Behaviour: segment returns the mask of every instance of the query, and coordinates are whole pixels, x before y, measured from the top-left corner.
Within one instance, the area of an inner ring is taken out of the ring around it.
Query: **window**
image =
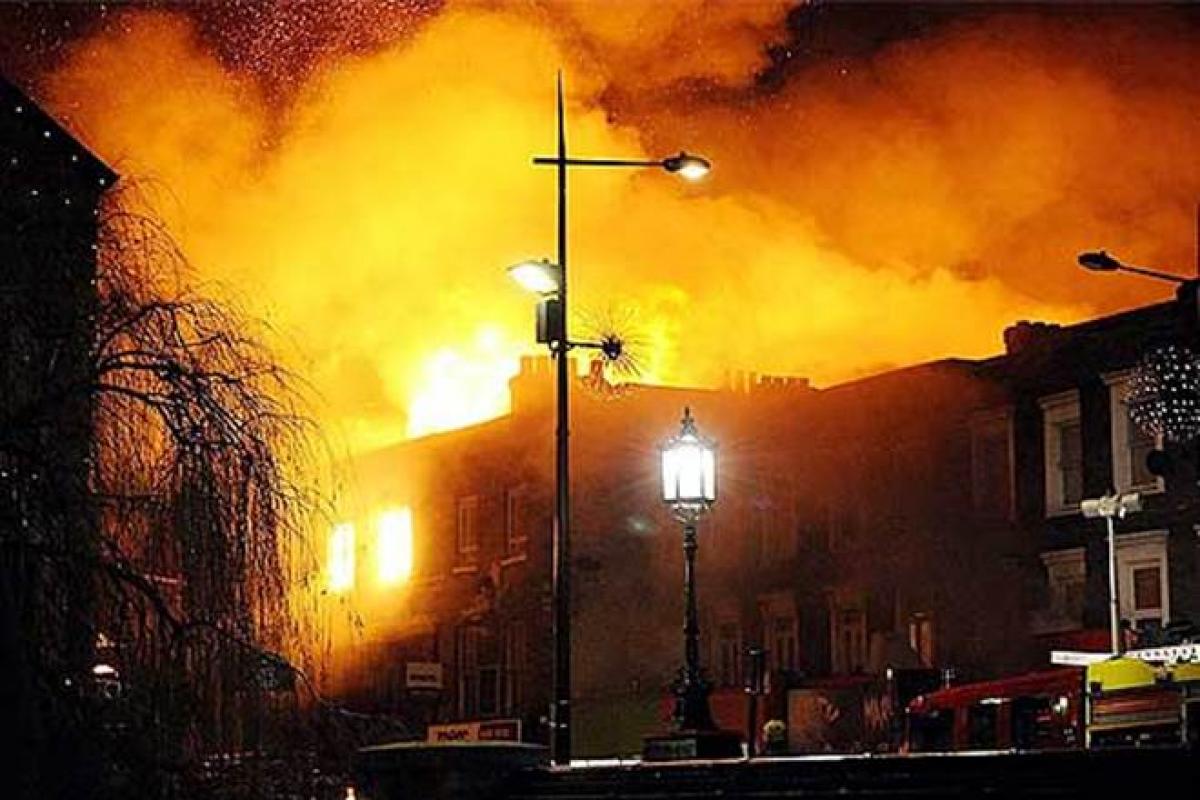
[[[718,651],[719,681],[721,686],[731,687],[740,685],[740,676],[741,648],[739,627],[736,622],[719,624],[718,629]]]
[[[525,554],[528,538],[528,532],[526,516],[526,490],[522,487],[507,490],[505,500],[505,538],[506,554],[511,557]]]
[[[972,488],[973,506],[978,514],[985,517],[1009,519],[1012,515],[1013,482],[1011,430],[1009,413],[1003,412],[973,419],[971,427]]]
[[[1083,467],[1082,432],[1078,391],[1072,391],[1044,398],[1040,402],[1044,423],[1045,471],[1045,491],[1046,511],[1047,515],[1060,515],[1074,512],[1083,498]]]
[[[910,615],[908,625],[909,646],[917,655],[923,667],[934,667],[934,628],[932,616],[926,613],[919,612]]]
[[[482,630],[474,626],[464,626],[457,629],[456,644],[456,671],[459,685],[458,700],[458,717],[467,719],[475,717],[478,713],[479,703],[478,686],[479,642]]]
[[[1125,399],[1128,389],[1128,372],[1104,377],[1109,387],[1114,483],[1118,492],[1134,491],[1147,492],[1163,491],[1164,487],[1162,479],[1150,472],[1146,462],[1148,455],[1162,444],[1161,439],[1143,432],[1131,419]]]
[[[1167,534],[1163,531],[1117,535],[1118,599],[1121,617],[1132,622],[1135,627],[1160,626],[1169,619],[1168,565],[1167,556]]]
[[[794,616],[777,616],[772,619],[770,628],[771,638],[771,657],[774,668],[779,671],[794,671],[797,666],[798,649],[796,620]]]
[[[1049,624],[1059,629],[1078,629],[1082,624],[1086,573],[1084,548],[1078,547],[1065,550],[1042,553],[1041,558],[1047,571],[1048,586],[1047,611]]]
[[[526,636],[524,623],[518,621],[510,624],[505,631],[504,654],[505,676],[505,694],[504,701],[506,713],[519,713],[522,700],[522,683],[526,666]]]
[[[469,496],[458,499],[457,512],[457,534],[456,538],[457,550],[461,561],[474,561],[479,546],[478,531],[478,496]]]
[[[833,628],[833,672],[846,674],[859,673],[865,671],[867,656],[866,615],[860,608],[837,608],[834,613]]]
[[[497,714],[502,697],[500,680],[501,668],[496,635],[485,628],[477,625],[466,625],[458,628],[456,647],[456,669],[459,687],[458,705],[459,717],[466,719]]]

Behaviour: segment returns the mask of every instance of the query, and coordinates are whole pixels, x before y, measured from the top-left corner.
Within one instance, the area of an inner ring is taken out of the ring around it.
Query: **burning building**
[[[1194,513],[1171,502],[1143,463],[1152,446],[1128,419],[1123,383],[1145,349],[1173,326],[1177,305],[1163,304],[1067,327],[1020,323],[1006,331],[1006,353],[989,359],[932,362],[818,390],[801,381],[757,377],[719,391],[575,383],[573,635],[577,755],[636,752],[642,736],[665,723],[663,701],[680,657],[680,539],[658,499],[656,447],[687,404],[719,443],[721,495],[713,514],[701,524],[700,585],[704,655],[719,720],[735,729],[745,724],[745,651],[751,644],[766,649],[775,715],[789,718],[803,713],[800,697],[841,692],[901,669],[952,671],[959,678],[992,677],[1044,665],[1055,646],[1102,646],[1107,623],[1103,535],[1078,513],[1080,499],[1112,489],[1146,491],[1146,513],[1123,522],[1118,540],[1122,616],[1151,636],[1167,621],[1197,615]],[[367,707],[404,714],[414,724],[488,719],[520,721],[525,738],[541,740],[548,698],[550,653],[551,390],[547,362],[528,358],[513,383],[513,414],[484,424],[415,440],[367,455],[357,462],[356,510],[332,536],[345,562],[334,589],[362,614],[362,632],[342,638],[336,669],[344,695]],[[389,519],[399,519],[410,547],[403,585],[386,589],[384,579]],[[870,746],[862,731],[836,746]],[[817,746],[795,732],[794,748]],[[438,685],[421,683],[432,669]]]

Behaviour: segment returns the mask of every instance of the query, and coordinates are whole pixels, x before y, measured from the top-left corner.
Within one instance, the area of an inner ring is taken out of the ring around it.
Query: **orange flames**
[[[274,323],[295,363],[324,396],[326,420],[357,449],[484,419],[507,409],[506,382],[532,339],[532,303],[504,276],[507,265],[554,252],[554,174],[530,166],[530,155],[553,150],[553,76],[561,66],[568,76],[570,149],[582,155],[657,157],[684,148],[713,158],[709,181],[692,187],[656,171],[576,171],[571,175],[570,220],[573,301],[578,309],[619,308],[644,344],[640,357],[651,381],[712,383],[732,369],[798,373],[823,383],[915,360],[995,352],[1003,326],[1020,317],[1069,320],[1156,296],[1154,286],[1081,275],[1072,262],[1076,251],[1104,245],[1135,261],[1179,268],[1189,260],[1194,201],[1200,195],[1198,49],[1167,16],[1134,25],[1118,19],[1071,25],[1034,16],[975,15],[921,39],[901,40],[865,54],[785,26],[788,3],[711,4],[698,2],[620,3],[600,14],[593,3],[464,4],[423,19],[366,52],[327,52],[285,96],[264,89],[251,70],[219,55],[187,15],[132,10],[77,45],[44,81],[43,96],[93,147],[127,177],[140,178],[205,280]],[[833,54],[777,70],[775,82],[756,82],[768,44],[801,47]]]

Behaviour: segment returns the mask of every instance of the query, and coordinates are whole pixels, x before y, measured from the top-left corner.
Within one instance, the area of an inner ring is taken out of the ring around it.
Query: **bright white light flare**
[[[355,531],[352,523],[342,523],[335,526],[330,536],[328,550],[328,585],[331,592],[342,593],[353,588],[355,576]]]

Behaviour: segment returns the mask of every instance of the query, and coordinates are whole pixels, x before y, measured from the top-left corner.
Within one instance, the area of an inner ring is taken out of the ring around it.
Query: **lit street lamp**
[[[563,80],[561,71],[557,80],[557,155],[533,157],[533,165],[554,165],[557,176],[557,259],[522,263],[510,269],[510,274],[522,286],[542,296],[538,309],[538,342],[548,344],[556,362],[556,455],[552,574],[554,655],[550,745],[552,762],[557,765],[569,764],[571,750],[570,707],[570,574],[569,405],[569,369],[568,352],[575,347],[601,348],[609,358],[618,343],[572,342],[568,336],[567,315],[567,268],[566,179],[568,167],[660,168],[690,180],[699,180],[711,170],[708,160],[684,152],[658,160],[592,158],[569,157],[566,150]]]
[[[1121,271],[1145,276],[1181,285],[1187,283],[1188,279],[1182,276],[1137,266],[1128,265],[1113,257],[1104,250],[1081,253],[1078,257],[1078,263],[1086,269],[1099,272],[1112,272]]]
[[[1127,515],[1141,510],[1140,496],[1136,493],[1106,495],[1102,497],[1082,501],[1081,508],[1084,517],[1091,518],[1103,517],[1106,521],[1107,531],[1109,578],[1109,597],[1111,648],[1113,656],[1120,655],[1122,650],[1120,638],[1115,531],[1114,519],[1122,519]]]
[[[666,442],[661,451],[662,498],[683,527],[685,624],[684,629],[684,664],[675,688],[676,700],[673,716],[676,727],[675,733],[664,737],[647,738],[645,755],[648,759],[734,757],[740,755],[740,737],[735,733],[716,729],[709,705],[709,687],[702,677],[699,659],[699,629],[697,609],[695,568],[697,544],[696,525],[716,501],[716,448],[713,442],[700,435],[689,409],[685,409],[679,434]]]
[[[685,409],[680,433],[664,444],[661,454],[663,500],[667,503],[676,519],[684,525],[683,547],[685,559],[685,649],[685,662],[680,682],[676,690],[675,722],[681,730],[710,730],[715,728],[708,703],[708,688],[701,677],[699,661],[699,630],[696,605],[695,558],[697,549],[696,524],[716,501],[715,446],[700,436],[689,409]]]

